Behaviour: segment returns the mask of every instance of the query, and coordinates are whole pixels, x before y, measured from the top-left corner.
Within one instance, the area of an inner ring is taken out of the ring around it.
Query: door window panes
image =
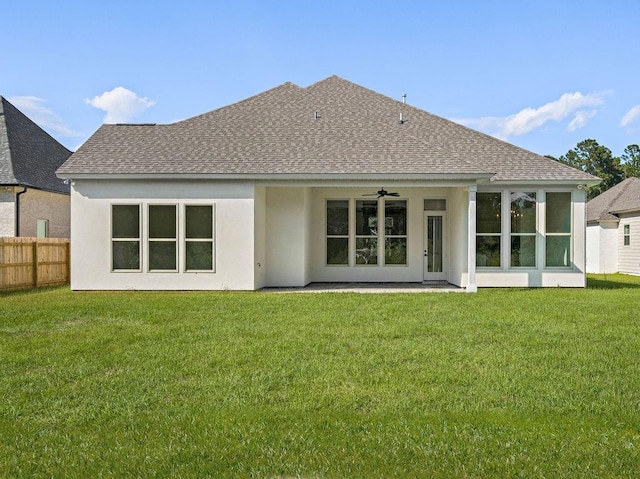
[[[536,196],[536,192],[510,192],[510,200],[511,260],[511,267],[535,267],[536,263],[537,205]]]
[[[545,267],[571,267],[571,261],[572,223],[571,193],[567,192],[547,192],[546,197],[546,214],[545,255]]]

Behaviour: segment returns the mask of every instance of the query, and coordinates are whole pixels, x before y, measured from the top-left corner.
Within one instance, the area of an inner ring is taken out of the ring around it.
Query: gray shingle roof
[[[640,210],[640,178],[628,178],[594,198],[587,203],[587,221],[592,222],[602,220],[618,220],[616,213],[627,211]]]
[[[71,152],[55,140],[4,98],[0,95],[0,184],[7,185],[21,185],[56,192],[69,193],[70,189],[55,173],[57,168],[70,156]]]
[[[494,180],[557,180],[580,181],[594,180],[593,176],[379,94],[338,77],[333,76],[305,88],[287,83],[237,103],[177,123],[166,125],[103,125],[57,172],[65,177],[80,174],[303,174],[476,174],[495,175]],[[404,123],[399,122],[401,113]]]

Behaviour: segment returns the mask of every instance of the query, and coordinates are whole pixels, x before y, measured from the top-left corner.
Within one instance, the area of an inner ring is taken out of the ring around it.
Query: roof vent
[[[402,100],[403,104],[406,104],[406,99],[407,95],[408,94],[404,93],[402,95]]]
[[[320,119],[320,117],[318,113],[318,111],[314,111],[314,120],[316,120]]]
[[[398,123],[400,124],[404,124],[407,120],[406,121],[403,117],[403,113],[401,111],[400,113],[399,119]]]

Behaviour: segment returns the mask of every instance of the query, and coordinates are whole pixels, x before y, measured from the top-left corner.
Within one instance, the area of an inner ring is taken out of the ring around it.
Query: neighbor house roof
[[[69,193],[70,187],[55,175],[56,170],[72,153],[55,140],[8,101],[0,95],[0,185],[25,186],[55,192]]]
[[[640,211],[640,178],[628,178],[594,198],[587,203],[587,221],[592,222],[602,220],[618,220],[617,213],[632,211]]]
[[[597,181],[593,176],[362,87],[335,75],[305,88],[287,83],[242,101],[196,117],[168,125],[104,125],[57,171],[60,176],[117,174],[126,175],[164,174],[261,175],[363,175],[367,174],[444,175],[463,175],[505,180],[534,180]]]

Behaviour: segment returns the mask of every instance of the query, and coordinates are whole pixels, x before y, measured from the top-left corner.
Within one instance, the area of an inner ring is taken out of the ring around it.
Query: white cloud
[[[480,129],[499,138],[506,139],[510,137],[522,135],[539,128],[551,121],[559,122],[575,113],[574,117],[568,127],[570,132],[584,125],[588,119],[592,118],[597,112],[596,110],[587,111],[582,109],[586,107],[591,107],[603,105],[605,93],[583,94],[579,92],[563,94],[559,99],[545,104],[536,108],[528,107],[512,115],[505,117],[485,117],[474,119],[461,119],[456,121],[462,124]]]
[[[620,123],[620,125],[624,127],[628,125],[635,120],[640,117],[640,105],[635,105],[637,106],[632,107],[623,117]]]
[[[107,91],[102,94],[91,99],[85,99],[85,102],[90,105],[106,112],[104,123],[126,123],[149,108],[155,105],[156,102],[145,97],[140,97],[135,93],[123,87],[117,87],[110,91]]]
[[[576,112],[575,116],[569,124],[567,128],[568,132],[572,132],[582,127],[586,124],[588,120],[592,118],[597,114],[597,110],[581,110]]]
[[[65,123],[63,119],[48,108],[44,106],[45,100],[36,96],[15,96],[7,98],[11,103],[30,119],[44,129],[49,130],[63,137],[72,137],[79,136],[79,133],[74,131]]]

